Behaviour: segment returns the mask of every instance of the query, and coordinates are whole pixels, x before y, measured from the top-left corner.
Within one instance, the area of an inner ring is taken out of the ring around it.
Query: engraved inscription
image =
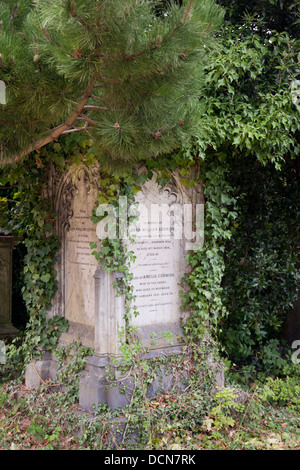
[[[133,248],[136,258],[133,269],[133,285],[136,298],[135,304],[139,315],[134,321],[134,325],[145,324],[151,324],[165,322],[171,322],[176,320],[175,316],[178,311],[180,301],[178,283],[180,280],[179,272],[180,244],[179,240],[171,240],[148,239],[136,241]]]
[[[179,290],[179,285],[185,265],[181,240],[174,239],[174,231],[172,226],[165,223],[164,218],[155,217],[145,222],[140,219],[140,235],[138,228],[136,240],[130,247],[134,252],[136,259],[131,269],[133,273],[132,284],[136,298],[135,305],[139,315],[132,319],[132,326],[139,326],[178,322],[181,301]],[[162,190],[155,181],[150,181],[138,195],[137,202],[148,208],[147,215],[151,214],[151,206],[155,204],[166,205],[171,209],[172,205],[178,200],[175,188],[172,188],[172,193]]]
[[[78,176],[78,181],[76,181],[76,191],[74,192],[73,209],[73,215],[69,221],[69,228],[65,235],[65,317],[74,322],[87,325],[93,325],[94,319],[94,282],[93,277],[97,263],[90,247],[90,242],[96,242],[97,240],[95,227],[90,219],[97,195],[96,188],[91,185],[83,171]]]

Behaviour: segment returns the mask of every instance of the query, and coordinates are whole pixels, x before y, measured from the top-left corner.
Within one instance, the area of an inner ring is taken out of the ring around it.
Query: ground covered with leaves
[[[208,369],[198,366],[182,357],[179,362],[177,358],[170,368],[170,373],[179,377],[183,369],[189,370],[191,379],[183,389],[179,390],[176,385],[166,392],[150,398],[143,394],[149,369],[141,368],[136,378],[134,393],[130,404],[122,409],[111,410],[103,402],[90,414],[79,408],[78,397],[78,376],[72,371],[73,380],[63,382],[47,380],[42,382],[40,388],[34,390],[25,386],[23,372],[11,376],[7,375],[7,368],[0,373],[0,450],[147,450],[291,450],[300,448],[300,391],[298,375],[280,378],[273,376],[265,377],[264,382],[258,381],[240,384],[229,380],[225,387],[212,394]]]

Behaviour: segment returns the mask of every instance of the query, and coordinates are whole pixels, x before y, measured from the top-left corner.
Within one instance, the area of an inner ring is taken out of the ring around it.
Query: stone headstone
[[[68,335],[73,335],[81,339],[86,346],[94,347],[94,324],[95,290],[93,276],[97,266],[97,262],[95,258],[91,253],[90,242],[97,241],[95,227],[91,221],[91,217],[97,196],[97,188],[92,184],[88,175],[83,168],[72,175],[75,189],[73,203],[73,213],[65,237],[64,249],[65,271],[65,317],[69,322],[69,331]]]
[[[97,173],[95,174],[83,164],[78,165],[74,164],[59,182],[55,192],[55,207],[57,214],[57,229],[61,242],[60,261],[57,266],[58,276],[58,290],[51,313],[63,316],[69,321],[69,331],[61,336],[62,341],[69,342],[80,340],[84,346],[94,347],[94,328],[95,290],[93,276],[97,267],[97,262],[90,249],[90,242],[97,242],[96,229],[91,219],[97,196]]]
[[[130,268],[133,275],[132,284],[136,298],[134,308],[132,308],[129,326],[135,329],[142,342],[149,350],[145,357],[149,358],[164,355],[181,353],[183,347],[181,324],[183,319],[188,313],[181,310],[180,284],[187,267],[185,256],[191,247],[191,239],[184,236],[184,223],[192,224],[191,210],[184,211],[185,206],[195,211],[197,203],[202,206],[203,198],[201,187],[196,191],[190,191],[181,184],[179,176],[174,174],[170,183],[163,188],[159,186],[155,176],[143,186],[136,198],[138,220],[136,226],[131,229],[131,235],[136,235],[133,244],[128,240],[123,240],[134,253],[137,258]],[[125,306],[124,296],[116,297],[116,292],[112,286],[118,274],[109,275],[98,267],[95,274],[96,286],[95,321],[95,354],[80,382],[80,404],[82,408],[90,409],[94,403],[105,401],[113,408],[128,404],[128,394],[120,394],[118,387],[109,388],[105,378],[105,357],[120,359],[118,334],[121,327],[125,328],[124,316]],[[133,389],[130,377],[123,378],[118,376],[118,386]],[[171,335],[171,343],[163,334]],[[159,388],[154,383],[152,389]],[[163,384],[172,382],[162,380]],[[191,235],[192,230],[186,232]]]
[[[188,268],[185,257],[191,247],[192,241],[185,236],[187,232],[185,223],[191,224],[190,214],[196,214],[196,204],[202,202],[201,194],[195,194],[192,201],[190,191],[182,185],[178,174],[173,174],[170,183],[163,187],[158,185],[155,174],[150,181],[145,183],[135,199],[138,204],[138,222],[132,231],[135,236],[135,242],[128,247],[134,252],[136,259],[131,268],[133,275],[133,286],[136,299],[135,305],[138,315],[132,316],[131,325],[137,328],[145,342],[150,342],[152,335],[156,337],[157,344],[166,342],[162,340],[162,332],[170,332],[173,336],[173,349],[178,343],[177,335],[183,335],[180,326],[182,320],[186,314],[181,309],[181,282],[184,274]],[[192,236],[192,223],[189,235]],[[191,211],[186,210],[189,207]]]

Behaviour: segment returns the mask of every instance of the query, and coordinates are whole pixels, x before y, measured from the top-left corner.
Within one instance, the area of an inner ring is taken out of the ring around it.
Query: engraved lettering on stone
[[[144,210],[146,217],[153,216],[149,219],[140,220],[140,228],[147,236],[139,235],[130,248],[134,251],[136,259],[131,269],[133,273],[132,283],[136,299],[135,304],[139,315],[132,319],[133,326],[140,326],[167,323],[173,323],[178,321],[181,301],[179,290],[179,285],[186,265],[182,246],[182,240],[174,238],[174,228],[171,223],[172,207],[182,203],[184,199],[174,180],[164,189],[159,186],[154,179],[145,184],[136,199],[144,208],[148,207],[148,211]]]
[[[70,320],[88,325],[93,326],[94,316],[94,281],[93,277],[97,262],[90,249],[90,242],[96,242],[97,240],[94,226],[91,220],[91,216],[97,195],[97,191],[95,187],[91,182],[89,176],[83,168],[72,175],[72,181],[75,189],[72,209],[73,214],[69,221],[69,226],[65,236],[65,314]]]

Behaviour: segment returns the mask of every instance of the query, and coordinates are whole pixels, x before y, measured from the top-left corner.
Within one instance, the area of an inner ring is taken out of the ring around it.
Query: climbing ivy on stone
[[[43,350],[52,350],[56,347],[60,334],[68,328],[67,322],[63,317],[57,316],[47,320],[47,314],[57,287],[55,264],[58,260],[57,255],[59,250],[60,242],[53,231],[55,216],[51,208],[51,203],[44,195],[44,188],[47,182],[47,170],[50,160],[55,163],[62,171],[65,166],[65,157],[69,150],[70,144],[67,139],[65,147],[57,144],[44,151],[44,161],[43,165],[38,158],[33,156],[23,165],[18,165],[8,172],[3,170],[0,172],[1,192],[5,209],[0,215],[0,222],[1,232],[10,233],[21,239],[18,243],[24,243],[26,250],[24,261],[23,285],[22,292],[28,318],[25,333],[25,337],[21,347],[20,353],[26,362],[42,357]],[[73,140],[73,149],[75,144]]]
[[[185,275],[183,281],[183,310],[189,311],[190,315],[184,325],[185,334],[191,341],[198,342],[203,338],[208,335],[215,339],[222,318],[227,315],[227,311],[222,301],[222,282],[225,269],[225,248],[226,242],[231,236],[231,226],[237,215],[235,208],[236,201],[233,195],[232,189],[227,182],[228,166],[218,162],[201,163],[201,178],[203,182],[205,198],[204,245],[202,249],[190,252],[186,257],[190,270]]]

